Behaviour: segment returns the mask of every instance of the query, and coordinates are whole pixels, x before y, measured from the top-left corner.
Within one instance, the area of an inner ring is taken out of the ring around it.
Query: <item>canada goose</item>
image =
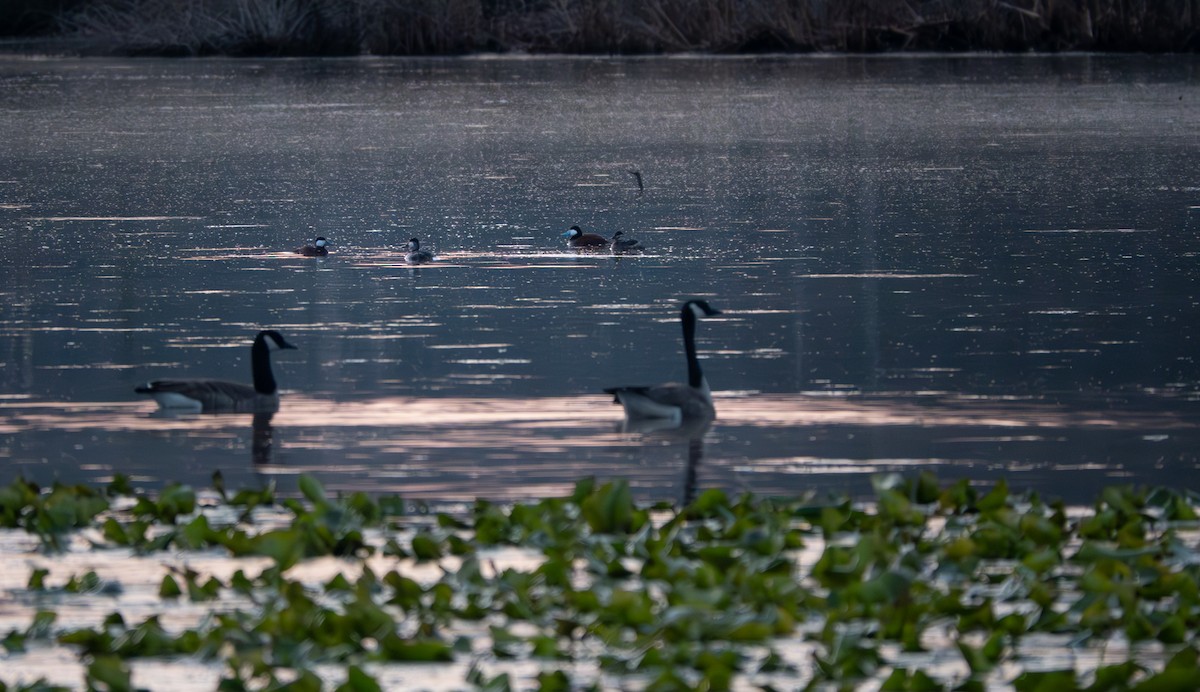
[[[709,386],[702,372],[695,348],[695,329],[697,319],[722,314],[719,310],[712,308],[705,300],[688,300],[681,306],[681,318],[688,373],[688,383],[668,383],[650,386],[621,387],[605,389],[606,393],[614,395],[614,403],[623,404],[627,418],[665,418],[678,421],[688,419],[711,419],[715,417],[715,411]]]
[[[418,238],[410,238],[408,245],[409,252],[404,256],[407,263],[414,264],[421,264],[433,261],[433,254],[427,251],[420,250],[420,244]]]
[[[645,249],[638,240],[631,238],[623,238],[624,231],[617,231],[614,235],[611,241],[610,246],[611,251],[615,253],[643,251]]]
[[[285,341],[279,332],[265,329],[257,334],[251,348],[251,366],[253,386],[229,381],[206,379],[176,379],[156,380],[135,388],[135,393],[152,395],[162,409],[184,409],[202,412],[260,412],[277,410],[279,403],[276,382],[273,375],[270,360],[271,341],[278,349],[296,349],[293,345]]]
[[[567,246],[573,248],[596,248],[605,247],[611,244],[609,240],[600,235],[591,233],[584,233],[578,225],[575,225],[561,235],[567,238]]]
[[[306,245],[296,248],[293,252],[306,256],[325,256],[328,254],[327,241],[324,237],[317,237],[311,245]]]

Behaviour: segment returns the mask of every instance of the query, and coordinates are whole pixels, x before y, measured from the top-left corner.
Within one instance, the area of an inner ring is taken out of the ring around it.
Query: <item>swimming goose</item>
[[[715,418],[715,411],[709,386],[701,370],[695,347],[695,328],[697,319],[722,314],[719,310],[712,308],[705,300],[688,300],[681,306],[681,318],[688,373],[688,383],[668,383],[650,386],[621,387],[605,389],[606,393],[614,395],[614,403],[623,404],[627,418],[664,418],[676,421]]]
[[[631,238],[623,238],[623,231],[617,231],[614,235],[611,241],[610,246],[611,251],[615,253],[630,252],[637,252],[645,249],[638,240]]]
[[[409,240],[408,247],[409,252],[404,256],[407,263],[414,264],[421,264],[431,262],[434,257],[432,253],[420,249],[419,239],[414,237]]]
[[[324,237],[317,237],[312,245],[306,245],[296,248],[293,252],[306,256],[325,256],[328,254],[327,241]]]
[[[257,334],[251,348],[251,368],[254,386],[229,381],[206,379],[179,379],[155,380],[135,389],[135,393],[152,395],[162,409],[182,409],[203,412],[261,412],[277,410],[279,403],[276,382],[273,375],[270,360],[271,341],[278,349],[296,349],[293,345],[285,341],[278,331],[264,330]]]
[[[609,240],[600,235],[591,233],[584,233],[578,225],[575,225],[561,235],[567,238],[567,246],[573,248],[598,248],[607,246],[611,243]]]

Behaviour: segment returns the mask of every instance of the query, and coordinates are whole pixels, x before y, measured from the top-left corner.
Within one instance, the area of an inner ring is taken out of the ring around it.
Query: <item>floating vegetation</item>
[[[626,483],[580,482],[571,496],[508,506],[479,501],[464,515],[431,513],[395,497],[329,496],[313,477],[300,477],[300,497],[279,499],[272,488],[227,493],[218,474],[210,491],[175,485],[149,494],[119,477],[104,489],[64,485],[42,488],[21,478],[0,489],[0,525],[5,533],[33,535],[48,563],[72,552],[165,558],[157,595],[160,611],[132,619],[118,609],[90,624],[60,622],[56,608],[121,592],[122,587],[90,571],[64,579],[33,565],[25,585],[4,598],[31,605],[29,625],[0,634],[0,690],[55,690],[45,679],[30,683],[11,678],[31,651],[53,647],[75,652],[88,689],[133,690],[136,664],[149,659],[184,659],[220,669],[219,689],[376,690],[392,666],[460,666],[460,683],[488,690],[811,688],[872,686],[887,690],[983,689],[1004,684],[1019,690],[1197,689],[1200,683],[1196,638],[1200,615],[1200,495],[1176,489],[1107,488],[1090,508],[1071,508],[998,485],[985,489],[924,475],[877,477],[874,502],[863,504],[846,499],[730,497],[720,490],[705,490],[688,507],[639,506]],[[215,554],[230,568],[226,577],[188,563]],[[333,561],[332,576],[316,577],[305,565]],[[195,605],[196,618],[180,625],[180,604]]]

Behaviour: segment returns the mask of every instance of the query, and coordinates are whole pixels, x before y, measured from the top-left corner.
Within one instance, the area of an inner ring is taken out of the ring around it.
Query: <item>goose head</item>
[[[697,318],[710,317],[722,314],[721,310],[711,307],[706,300],[689,300],[683,304],[683,311],[691,313],[692,317]]]
[[[277,330],[263,330],[256,336],[256,342],[265,343],[268,349],[272,349],[272,341],[276,350],[298,350],[297,347],[286,341],[282,335]]]

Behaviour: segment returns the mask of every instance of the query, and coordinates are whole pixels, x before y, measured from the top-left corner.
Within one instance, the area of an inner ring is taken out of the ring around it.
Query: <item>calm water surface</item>
[[[0,311],[0,470],[41,480],[96,481],[122,472],[148,484],[177,480],[203,485],[218,468],[232,487],[312,471],[335,490],[367,489],[444,502],[560,494],[582,476],[629,477],[645,498],[672,499],[709,486],[768,493],[864,489],[872,472],[932,469],[945,478],[997,479],[1079,500],[1113,480],[1199,487],[1200,183],[1200,61],[1193,57],[934,58],[141,61],[0,58]],[[685,377],[676,308],[690,296],[706,297],[726,314],[700,324],[700,352],[718,400],[719,419],[708,431],[627,430],[602,388]],[[301,349],[275,359],[285,400],[278,414],[163,417],[132,388],[150,378],[179,375],[249,378],[249,339],[265,327],[278,328]],[[576,255],[558,237],[572,223],[606,235],[622,229],[649,247],[642,256]],[[439,256],[433,266],[406,267],[403,244],[414,235]],[[319,234],[331,239],[332,255],[308,260],[288,251]]]

